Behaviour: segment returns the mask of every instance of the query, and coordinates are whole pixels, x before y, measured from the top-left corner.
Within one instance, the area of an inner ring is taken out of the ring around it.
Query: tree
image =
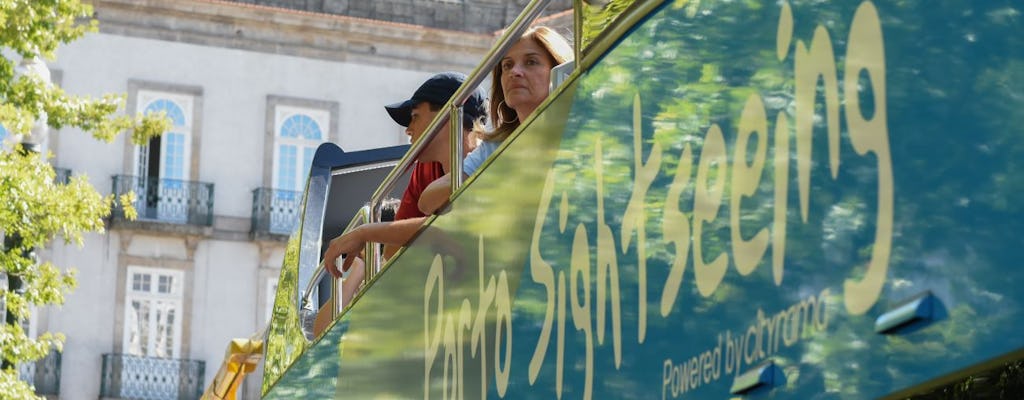
[[[75,287],[74,270],[63,270],[48,262],[38,262],[33,252],[59,237],[66,242],[82,245],[84,233],[104,231],[103,218],[109,215],[113,196],[102,196],[82,175],[65,184],[55,183],[54,171],[47,161],[49,154],[38,154],[9,139],[13,148],[0,149],[0,228],[5,244],[0,257],[0,279],[18,283],[9,288],[0,283],[0,300],[14,321],[30,319],[32,307],[63,304],[65,294]],[[77,127],[98,139],[109,142],[122,132],[128,132],[135,143],[142,143],[170,128],[164,115],[131,116],[116,115],[123,106],[123,96],[107,94],[99,98],[70,96],[37,74],[16,73],[15,64],[53,60],[58,46],[71,42],[97,29],[97,22],[92,17],[92,7],[77,0],[0,0],[0,45],[4,54],[0,59],[0,125],[15,138],[29,134],[36,127]],[[0,357],[5,362],[0,374],[0,392],[11,398],[35,398],[31,385],[19,380],[16,365],[41,359],[52,348],[61,349],[64,337],[60,334],[44,333],[35,338],[28,337],[19,323],[0,325]],[[120,200],[126,207],[131,204],[130,195]],[[126,215],[133,216],[133,210],[127,210]]]

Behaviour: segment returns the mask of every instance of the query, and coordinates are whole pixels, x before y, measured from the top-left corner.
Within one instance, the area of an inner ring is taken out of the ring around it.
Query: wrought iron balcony
[[[267,235],[291,235],[297,223],[303,192],[282,190],[267,188],[258,188],[253,191],[252,222],[252,234],[257,237]]]
[[[65,185],[69,183],[71,175],[71,169],[53,167],[56,175],[55,176],[54,182],[58,184],[63,184]]]
[[[42,396],[58,396],[60,392],[61,358],[61,354],[53,349],[47,356],[33,363],[19,364],[19,371],[20,379],[34,386],[36,394]]]
[[[198,399],[202,394],[205,365],[204,361],[133,356],[121,354],[104,354],[101,379],[100,397],[145,400],[175,400]]]
[[[141,177],[116,174],[113,178],[113,194],[118,195],[134,192],[136,196],[134,206],[138,214],[138,221],[142,221],[205,226],[212,226],[214,185],[209,183],[150,177]],[[115,220],[125,220],[120,204],[116,204],[113,214]]]

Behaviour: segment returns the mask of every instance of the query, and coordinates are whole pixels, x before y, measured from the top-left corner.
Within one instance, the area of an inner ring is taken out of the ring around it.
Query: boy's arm
[[[334,277],[340,277],[341,273],[334,262],[343,254],[356,254],[364,249],[366,242],[376,242],[388,245],[404,246],[420,228],[426,217],[417,217],[398,221],[374,223],[361,225],[333,239],[330,243],[324,255],[325,267]],[[342,270],[348,269],[355,257],[346,257]]]
[[[418,201],[418,207],[423,214],[431,215],[447,203],[449,199],[451,183],[450,173],[444,175],[430,183],[422,192]]]

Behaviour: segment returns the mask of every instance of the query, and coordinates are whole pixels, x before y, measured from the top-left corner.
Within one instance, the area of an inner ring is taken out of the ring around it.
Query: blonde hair
[[[490,119],[495,126],[494,130],[488,134],[483,136],[484,141],[502,141],[510,135],[520,124],[520,119],[515,110],[508,106],[504,101],[504,93],[501,84],[502,71],[500,62],[493,68],[491,78],[492,84],[489,108]],[[572,48],[568,41],[554,30],[545,26],[538,26],[528,29],[519,40],[533,40],[546,51],[553,66],[572,60],[574,56]]]

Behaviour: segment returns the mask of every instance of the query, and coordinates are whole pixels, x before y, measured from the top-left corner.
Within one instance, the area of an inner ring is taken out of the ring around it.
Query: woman
[[[551,68],[573,59],[572,48],[566,39],[550,28],[540,26],[528,29],[510,49],[492,71],[492,85],[489,109],[491,121],[496,127],[494,131],[484,136],[483,140],[475,150],[467,155],[463,163],[463,172],[465,177],[473,174],[494,151],[498,148],[502,141],[518,128],[548,96]],[[418,205],[421,211],[429,215],[446,203],[449,197],[450,175],[445,175],[430,184],[422,193]]]

